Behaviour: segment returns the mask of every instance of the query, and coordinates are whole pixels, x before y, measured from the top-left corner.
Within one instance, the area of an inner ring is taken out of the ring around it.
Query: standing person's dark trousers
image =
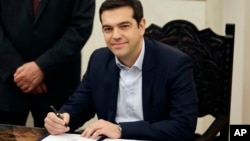
[[[32,0],[0,0],[0,123],[10,124],[25,125],[29,110],[32,113],[35,126],[43,127],[46,114],[51,111],[50,104],[59,109],[62,105],[77,87],[80,81],[81,63],[81,50],[91,35],[95,8],[95,0],[40,0],[38,9],[35,15]],[[27,72],[31,71],[35,65],[40,74],[37,76]],[[17,79],[22,77],[19,75],[22,74],[23,79]],[[31,66],[32,69],[26,69]]]

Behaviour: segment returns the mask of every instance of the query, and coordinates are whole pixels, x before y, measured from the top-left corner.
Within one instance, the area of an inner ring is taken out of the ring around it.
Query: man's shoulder
[[[95,60],[100,60],[105,61],[103,60],[108,60],[114,57],[113,53],[106,47],[102,47],[97,49],[92,53],[91,58]]]
[[[150,51],[150,52],[154,52],[158,57],[164,57],[162,58],[168,57],[166,58],[170,57],[187,56],[187,55],[178,49],[168,44],[163,43],[153,39],[146,39],[146,45],[150,46],[148,47]]]
[[[103,57],[113,55],[112,52],[107,48],[109,47],[101,47],[97,49],[93,52],[93,55],[102,55],[99,57]]]

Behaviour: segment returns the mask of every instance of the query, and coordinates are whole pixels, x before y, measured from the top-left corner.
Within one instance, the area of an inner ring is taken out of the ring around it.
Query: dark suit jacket
[[[192,139],[196,126],[197,116],[197,98],[193,76],[193,71],[191,59],[185,54],[173,48],[161,43],[149,39],[145,39],[145,53],[142,70],[142,93],[144,121],[129,122],[120,124],[122,128],[122,138],[155,140],[170,141],[178,140],[183,141],[193,140]],[[95,51],[92,55],[89,62],[87,70],[79,87],[60,111],[63,112],[68,112],[71,116],[71,118],[69,126],[73,129],[82,124],[97,113],[98,118],[110,121],[115,123],[116,108],[119,83],[119,69],[116,64],[114,56],[108,48],[102,48]]]
[[[35,61],[44,73],[45,77],[45,82],[48,89],[48,93],[37,97],[40,101],[56,103],[56,107],[65,101],[80,82],[80,68],[81,58],[80,51],[88,39],[92,31],[92,27],[95,7],[95,0],[41,0],[38,15],[34,17],[32,10],[32,0],[0,0],[0,110],[13,111],[21,111],[28,108],[31,102],[32,95],[23,94],[13,81],[13,74],[19,66],[30,61]]]

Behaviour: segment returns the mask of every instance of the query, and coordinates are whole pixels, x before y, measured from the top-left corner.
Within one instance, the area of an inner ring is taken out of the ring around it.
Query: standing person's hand
[[[43,82],[40,84],[33,90],[30,92],[36,95],[47,93],[47,87],[45,83]]]
[[[68,113],[63,113],[59,115],[63,118],[62,119],[58,117],[55,113],[51,112],[49,112],[44,120],[44,125],[48,132],[53,135],[60,134],[67,132],[71,129],[67,126],[69,122],[70,116]]]
[[[14,74],[14,81],[21,90],[25,93],[31,93],[40,83],[41,85],[44,78],[44,74],[43,73],[37,64],[33,61],[24,64],[18,68]]]

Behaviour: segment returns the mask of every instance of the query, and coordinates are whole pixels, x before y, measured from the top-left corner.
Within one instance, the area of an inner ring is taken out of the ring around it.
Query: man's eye
[[[105,32],[109,32],[112,31],[112,28],[103,28],[104,33]]]
[[[129,28],[129,25],[126,24],[121,26],[122,29],[125,29]]]

